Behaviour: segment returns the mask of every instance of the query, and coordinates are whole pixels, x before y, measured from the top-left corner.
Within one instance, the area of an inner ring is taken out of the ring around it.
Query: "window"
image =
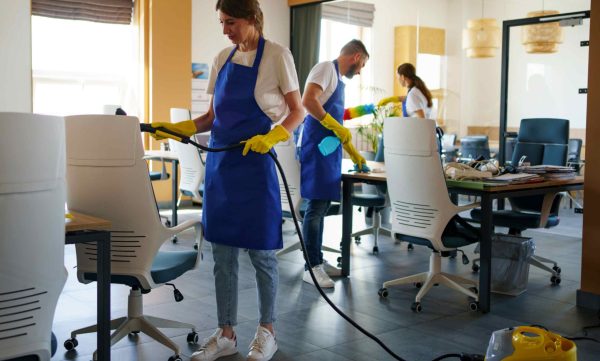
[[[33,112],[57,115],[88,114],[98,114],[103,112],[104,104],[118,104],[130,115],[139,115],[138,103],[137,30],[133,25],[111,24],[74,20],[68,20],[36,16],[32,16],[32,59],[33,81]]]

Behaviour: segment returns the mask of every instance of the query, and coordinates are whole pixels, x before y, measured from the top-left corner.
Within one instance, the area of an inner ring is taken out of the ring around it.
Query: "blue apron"
[[[210,242],[236,247],[261,250],[270,250],[282,248],[282,240],[281,221],[282,215],[278,180],[274,163],[270,156],[250,151],[246,157],[242,156],[242,148],[217,153],[208,152],[206,164],[205,187],[203,203],[203,224],[205,237]],[[265,134],[271,130],[272,121],[261,109],[255,100],[254,93],[259,67],[263,53],[265,40],[260,37],[255,60],[252,68],[230,62],[237,48],[233,49],[217,77],[213,99],[215,118],[211,132],[210,147],[222,147],[238,143],[258,134]]]
[[[407,111],[406,103],[407,101],[408,95],[410,92],[412,88],[409,88],[409,89],[406,96],[404,101],[402,103],[402,111],[403,117],[409,117],[409,115]]]
[[[310,114],[305,117],[302,138],[300,162],[301,160],[301,197],[308,199],[314,199],[340,201],[342,147],[341,146],[334,152],[324,157],[318,149],[318,145],[326,136],[336,136],[333,132],[322,126],[319,121],[314,118]],[[341,124],[343,118],[345,97],[344,95],[345,85],[342,81],[339,73],[337,61],[333,60],[338,78],[338,83],[336,88],[331,96],[323,106],[324,110]]]

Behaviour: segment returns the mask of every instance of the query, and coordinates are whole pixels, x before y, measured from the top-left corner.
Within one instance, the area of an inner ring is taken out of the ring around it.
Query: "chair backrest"
[[[181,175],[179,186],[180,191],[184,194],[192,197],[194,201],[201,203],[203,198],[199,193],[199,189],[204,180],[205,174],[205,167],[202,162],[200,150],[190,144],[185,144],[169,139],[169,143],[170,149],[176,153],[180,163]],[[172,123],[191,119],[191,114],[188,109],[180,108],[170,108],[170,119]]]
[[[445,148],[450,148],[454,147],[456,140],[457,135],[454,133],[450,134],[444,134],[442,137],[442,147]]]
[[[65,117],[67,153],[67,180],[68,184],[67,199],[69,209],[109,220],[112,224],[111,231],[111,274],[134,277],[145,290],[156,286],[150,275],[151,266],[159,247],[173,234],[160,221],[146,162],[143,158],[144,154],[138,118],[128,116],[87,115]],[[76,248],[78,268],[78,277],[81,282],[88,282],[84,273],[96,273],[96,261],[97,253],[95,244],[78,244]]]
[[[60,117],[20,113],[0,113],[0,162],[2,169],[0,173],[0,350],[0,361],[34,354],[42,361],[50,361],[51,339],[51,328],[57,302],[67,277],[64,261],[65,217],[65,141],[64,119]]]
[[[568,161],[573,162],[577,162],[581,160],[581,155],[582,143],[583,143],[582,139],[578,138],[570,138],[568,144]]]
[[[415,118],[400,118],[394,117],[384,119],[384,134],[386,167],[388,190],[393,214],[392,219],[392,232],[417,237],[428,239],[436,250],[445,250],[441,238],[444,229],[449,221],[458,211],[457,207],[451,202],[449,198],[441,163],[437,150],[437,140],[434,120]]]
[[[462,158],[475,159],[481,156],[485,159],[490,159],[490,151],[489,147],[488,136],[484,135],[475,135],[473,136],[466,136],[460,139],[460,152]]]
[[[300,209],[302,202],[300,191],[300,163],[296,156],[296,146],[293,140],[291,138],[286,141],[276,144],[274,148],[278,159],[284,171],[288,185],[291,197],[291,200],[295,209],[297,218],[301,220]],[[279,181],[282,211],[286,214],[291,212],[288,199],[282,179],[280,174],[277,172]]]
[[[567,161],[568,144],[569,134],[569,121],[565,119],[539,118],[521,119],[520,126],[515,147],[512,158],[512,164],[516,165],[523,156],[527,156],[524,161],[530,163],[530,165],[554,165],[565,166]],[[531,196],[510,199],[512,205],[518,209],[522,210],[539,212],[542,206],[543,196]],[[556,214],[559,208],[560,198],[558,196],[551,207],[551,213]]]

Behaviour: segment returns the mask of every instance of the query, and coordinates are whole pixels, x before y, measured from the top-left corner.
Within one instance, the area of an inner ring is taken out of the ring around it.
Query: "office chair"
[[[485,159],[490,159],[490,151],[488,139],[488,136],[484,135],[475,135],[471,136],[466,136],[460,139],[460,149],[459,151],[461,160],[472,160],[481,157]]]
[[[172,281],[184,273],[197,267],[200,259],[200,251],[160,251],[164,242],[180,232],[193,227],[196,242],[202,242],[202,232],[200,220],[189,220],[171,228],[165,227],[160,221],[144,155],[139,122],[136,117],[94,115],[66,116],[68,202],[70,209],[106,219],[111,221],[111,283],[122,284],[130,287],[127,316],[112,320],[110,329],[117,329],[111,336],[111,346],[130,333],[142,332],[176,352],[168,361],[180,360],[180,347],[157,328],[191,328],[187,342],[198,342],[194,326],[190,324],[144,315],[142,295],[162,285]],[[77,276],[80,282],[87,283],[97,280],[96,265],[96,247],[91,244],[80,244],[76,246],[77,266]],[[72,337],[64,342],[67,351],[77,346],[76,335],[97,331],[97,326],[93,325],[70,332]],[[183,297],[175,288],[175,300],[180,301]]]
[[[51,328],[58,299],[67,278],[67,273],[64,264],[65,220],[65,135],[63,117],[21,113],[0,113],[0,163],[2,167],[0,174],[0,289],[0,360],[29,360],[49,361],[52,355]]]
[[[455,162],[458,155],[458,148],[455,146],[457,135],[454,133],[450,134],[443,134],[441,141],[442,149],[442,155],[445,159],[445,162]]]
[[[278,159],[284,171],[296,213],[296,218],[301,222],[307,207],[306,201],[302,199],[300,193],[300,163],[296,156],[296,146],[292,138],[286,141],[276,144],[274,148]],[[281,175],[277,171],[279,180],[281,203],[283,217],[291,220],[292,216],[287,196]],[[301,249],[300,242],[296,241],[285,246],[275,254],[281,256],[290,252]],[[326,216],[340,214],[341,210],[340,204],[336,202],[331,204],[327,212]],[[321,247],[325,251],[340,253],[340,251],[324,245]]]
[[[205,166],[201,156],[200,150],[191,144],[186,144],[169,139],[169,145],[171,150],[175,152],[179,160],[181,172],[181,177],[179,185],[180,194],[192,197],[193,202],[202,204],[203,185],[205,173]],[[170,121],[173,123],[191,119],[191,113],[188,109],[180,108],[170,108]],[[181,195],[178,202],[178,204],[181,200]]]
[[[573,168],[577,174],[580,174],[581,169],[583,166],[583,162],[581,159],[581,152],[583,140],[578,138],[573,138],[568,140],[568,147],[567,164]]]
[[[569,134],[569,121],[565,119],[537,118],[521,119],[519,131],[512,159],[512,164],[517,164],[521,157],[526,156],[525,161],[532,165],[557,165],[562,166],[566,165]],[[555,195],[518,197],[509,199],[511,210],[498,210],[493,212],[493,226],[505,227],[509,228],[509,234],[520,235],[522,231],[532,228],[550,228],[559,224],[559,218],[558,214],[561,198],[561,193]],[[530,260],[530,264],[551,273],[551,284],[559,284],[561,280],[560,276],[561,270],[555,261],[534,254]],[[475,209],[470,212],[473,219],[479,221],[481,217],[481,209]],[[474,260],[473,270],[478,271],[477,260]],[[553,267],[548,267],[543,263],[551,263]]]
[[[391,237],[391,230],[381,226],[381,212],[387,207],[389,207],[389,201],[387,195],[386,185],[377,185],[361,184],[351,195],[351,205],[367,208],[367,214],[372,212],[372,226],[362,230],[352,233],[351,236],[355,238],[355,243],[359,244],[362,235],[372,234],[373,238],[373,245],[372,252],[375,256],[379,253],[378,244],[378,238],[380,233]],[[384,145],[383,136],[379,136],[378,149],[373,160],[377,162],[384,162]]]
[[[445,285],[470,297],[470,310],[478,310],[477,282],[441,271],[441,258],[445,257],[458,248],[478,242],[479,235],[477,231],[459,226],[455,220],[459,212],[476,207],[478,203],[461,206],[454,205],[449,197],[442,168],[437,150],[437,142],[435,134],[435,121],[428,119],[394,117],[384,119],[385,152],[388,192],[392,208],[392,232],[400,234],[403,239],[415,244],[424,245],[432,249],[429,264],[429,271],[385,282],[379,292],[380,297],[388,297],[388,287],[396,285],[414,283],[420,289],[411,307],[414,312],[422,312],[421,300],[434,284]],[[461,285],[470,285],[471,289]]]

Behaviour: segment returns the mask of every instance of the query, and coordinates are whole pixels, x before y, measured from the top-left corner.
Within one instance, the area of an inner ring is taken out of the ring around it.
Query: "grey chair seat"
[[[351,201],[352,205],[356,206],[369,207],[384,207],[386,202],[386,197],[382,194],[370,193],[356,192],[351,195]]]
[[[531,228],[538,228],[540,223],[541,215],[540,213],[531,213],[508,210],[499,210],[493,212],[493,222],[495,226],[511,228],[512,229],[525,230]],[[546,228],[554,227],[559,224],[559,216],[550,214],[546,224]],[[481,219],[481,209],[473,209],[470,214],[473,219],[479,222]]]
[[[151,272],[151,277],[155,283],[164,283],[175,279],[187,271],[193,268],[195,264],[197,255],[197,251],[159,251],[153,261]],[[112,274],[111,277],[111,283],[121,284],[133,287],[141,288],[140,282],[136,277],[125,275]],[[97,281],[97,273],[85,273],[85,280]]]
[[[471,239],[457,235],[442,235],[442,242],[446,248],[459,248],[470,244],[477,243],[477,240]],[[434,249],[430,241],[424,238],[395,233],[395,237],[396,239],[414,244],[428,247]],[[457,224],[456,226],[459,233],[471,233],[469,230]]]

